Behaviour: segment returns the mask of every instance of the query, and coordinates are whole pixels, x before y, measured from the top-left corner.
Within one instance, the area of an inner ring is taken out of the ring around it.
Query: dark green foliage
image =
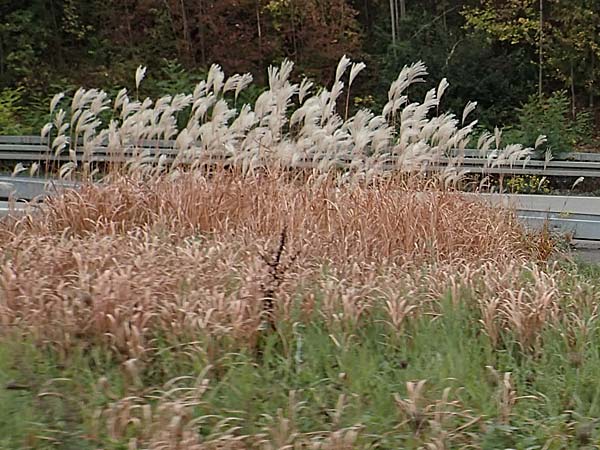
[[[543,152],[548,149],[555,155],[573,150],[576,145],[587,143],[591,138],[593,125],[591,115],[585,112],[578,113],[574,119],[572,118],[570,102],[565,91],[559,91],[540,100],[536,95],[530,96],[528,101],[518,111],[518,123],[514,129],[508,131],[506,135],[507,141],[517,142],[533,147],[539,135],[547,135],[547,142],[538,149]]]
[[[163,95],[175,95],[181,93],[189,93],[193,92],[194,88],[199,81],[206,78],[206,73],[203,71],[196,71],[186,70],[178,61],[174,60],[165,59],[156,73],[150,73],[148,78],[143,84],[141,96],[159,97]]]
[[[465,105],[472,100],[478,101],[477,117],[482,125],[489,128],[511,124],[515,119],[515,106],[531,93],[535,91],[535,66],[531,63],[530,56],[522,49],[490,44],[480,35],[461,36],[454,41],[449,41],[443,29],[439,29],[426,38],[422,33],[414,39],[399,43],[395,48],[390,48],[384,60],[385,64],[384,76],[381,81],[382,86],[388,85],[397,75],[402,66],[418,60],[424,61],[430,74],[427,84],[413,89],[414,98],[418,98],[444,77],[451,83],[442,106],[460,116]]]
[[[24,89],[20,88],[12,89],[6,88],[0,92],[0,134],[17,134],[21,132],[21,128],[19,118],[19,114],[23,109],[21,104],[22,96]]]
[[[446,76],[451,85],[442,106],[458,114],[469,100],[478,101],[477,119],[485,127],[518,125],[527,141],[538,125],[539,112],[524,110],[521,118],[534,118],[533,124],[524,126],[515,107],[538,90],[538,52],[535,32],[538,0],[496,0],[394,1],[406,5],[406,15],[398,18],[393,46],[389,2],[380,0],[197,0],[29,0],[5,0],[0,5],[0,91],[24,88],[21,99],[11,103],[13,124],[3,132],[36,133],[45,120],[48,101],[58,91],[72,91],[74,86],[96,86],[109,90],[124,86],[132,88],[134,70],[140,64],[148,67],[148,77],[140,95],[157,96],[189,90],[214,62],[221,64],[227,73],[251,71],[260,86],[267,83],[266,67],[288,57],[297,63],[297,73],[309,74],[317,85],[330,85],[335,63],[345,52],[355,60],[364,60],[375,77],[358,77],[351,92],[358,104],[376,109],[385,103],[390,83],[405,64],[423,60],[429,68],[428,84],[411,89],[415,97]],[[546,33],[543,90],[548,93],[564,88],[569,90],[568,98],[578,109],[594,110],[599,89],[595,80],[600,69],[597,31],[600,6],[593,2],[562,0],[545,1]],[[591,122],[584,120],[573,124],[571,131],[589,135]],[[527,26],[529,38],[515,41],[504,37]],[[574,146],[570,137],[550,140],[553,148]],[[253,102],[260,93],[260,88],[243,93],[240,103]],[[515,16],[526,22],[514,22]]]

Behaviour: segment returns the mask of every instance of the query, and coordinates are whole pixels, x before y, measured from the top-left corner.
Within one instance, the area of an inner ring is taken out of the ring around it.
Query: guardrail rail
[[[439,157],[428,164],[426,170],[431,171],[441,170],[449,164],[458,165],[463,172],[477,174],[526,175],[569,177],[600,178],[600,154],[586,153],[569,153],[549,161],[531,159],[526,162],[518,161],[510,165],[505,162],[496,166],[491,165],[487,157],[476,150],[466,149],[460,156],[452,155]],[[72,160],[67,151],[56,155],[50,149],[48,140],[37,136],[0,136],[0,161],[15,161],[29,163],[64,163]],[[163,140],[143,140],[134,148],[124,151],[114,152],[107,146],[99,146],[88,150],[89,154],[85,154],[83,147],[77,147],[74,152],[78,160],[85,158],[86,161],[100,163],[114,163],[125,162],[128,157],[145,152],[149,161],[162,155],[168,161],[173,161],[180,153],[175,147],[175,141]],[[310,167],[316,164],[312,161],[299,161],[297,167]],[[392,170],[396,167],[391,157],[386,166]],[[340,160],[337,165],[343,167],[351,162]]]
[[[519,218],[528,226],[536,228],[546,225],[553,231],[569,234],[576,239],[586,241],[600,241],[600,197],[499,194],[467,194],[477,196],[492,204],[507,206],[516,210]],[[441,157],[427,167],[427,171],[441,170],[450,163],[455,164],[459,162],[460,170],[472,173],[600,178],[600,154],[584,153],[570,153],[561,158],[548,161],[530,159],[524,166],[522,161],[509,166],[490,167],[488,159],[475,150],[465,150],[460,157]],[[15,203],[14,200],[32,201],[62,189],[76,187],[77,183],[60,180],[40,178],[0,176],[0,215],[5,215],[12,211],[23,211],[27,206],[23,203]],[[36,136],[0,136],[0,160],[41,163],[45,161],[61,162],[70,160],[67,155],[53,155],[46,141]],[[178,156],[174,141],[157,140],[141,142],[136,151],[147,151],[155,156],[165,155],[171,160]],[[94,150],[94,161],[102,162],[121,161],[126,154],[115,157],[107,147],[99,147]],[[304,162],[304,167],[309,167],[312,162]],[[393,170],[393,160],[388,167]],[[341,161],[342,166],[350,163]],[[82,155],[83,150],[76,152]]]

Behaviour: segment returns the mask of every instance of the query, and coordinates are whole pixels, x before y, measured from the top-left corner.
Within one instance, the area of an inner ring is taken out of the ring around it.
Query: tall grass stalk
[[[461,121],[450,113],[439,113],[439,103],[449,83],[444,79],[438,88],[429,90],[422,102],[409,102],[407,92],[412,84],[426,81],[427,68],[420,62],[404,67],[390,87],[387,102],[379,114],[364,108],[349,116],[350,86],[365,66],[344,56],[339,62],[332,87],[313,91],[312,82],[305,78],[299,84],[291,81],[293,62],[286,60],[278,67],[268,68],[268,89],[260,95],[253,106],[246,104],[236,107],[239,94],[253,82],[250,74],[226,76],[217,64],[211,67],[206,80],[202,81],[190,92],[154,99],[140,97],[145,68],[140,66],[136,73],[136,99],[131,99],[125,88],[112,101],[102,89],[78,89],[67,112],[60,93],[53,100],[51,106],[54,118],[43,130],[43,135],[52,141],[53,152],[71,157],[60,169],[61,176],[81,175],[88,177],[96,173],[95,151],[101,144],[107,146],[112,161],[131,170],[154,173],[158,170],[177,173],[184,168],[197,167],[214,160],[239,167],[247,174],[264,165],[280,167],[311,166],[318,173],[325,173],[342,163],[351,165],[349,176],[370,180],[391,165],[400,171],[422,171],[443,155],[458,154],[444,174],[452,181],[460,178],[460,153],[467,145],[476,122],[464,123],[476,104],[471,102],[465,106]],[[529,157],[532,149],[513,144],[490,155],[489,167],[512,163]],[[173,147],[155,153],[142,144],[149,140],[173,140]],[[337,111],[344,91],[346,74],[350,67],[343,118]],[[484,153],[489,150],[491,140],[483,136],[477,145]],[[180,124],[182,116],[188,118],[186,123]]]

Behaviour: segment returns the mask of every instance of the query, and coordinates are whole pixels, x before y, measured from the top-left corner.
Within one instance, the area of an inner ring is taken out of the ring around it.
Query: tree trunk
[[[574,120],[576,116],[576,98],[574,74],[574,63],[572,59],[571,58],[570,65],[570,76],[571,86],[572,110],[572,119]]]
[[[173,15],[172,9],[170,5],[168,0],[163,0],[163,3],[165,7],[166,11],[168,15],[169,21],[171,25],[171,29],[173,33],[173,39],[175,40],[176,46],[178,53],[180,53],[181,46],[177,45],[178,36],[178,32]],[[181,56],[183,55],[178,55]]]
[[[442,4],[443,26],[443,27],[447,37],[448,34],[447,15],[447,4],[445,0]]]
[[[260,6],[261,0],[256,0],[255,7],[257,27],[258,46],[259,60],[259,67],[261,71],[263,68],[263,55],[262,34],[261,21],[260,10]]]
[[[371,17],[369,13],[369,0],[364,0],[364,13],[365,19],[364,19],[366,26],[367,30],[371,33],[372,29]]]
[[[63,48],[60,30],[58,23],[56,12],[56,8],[53,0],[50,0],[50,14],[52,18],[52,21],[54,33],[54,39],[58,40],[56,47],[56,52],[58,61],[61,65],[64,61],[63,54]]]
[[[395,0],[390,0],[390,15],[391,19],[392,37],[392,44],[394,48],[394,52],[395,51],[396,41],[396,23]]]
[[[300,62],[299,60],[297,40],[297,36],[295,18],[295,7],[294,0],[290,0],[290,13],[291,17],[292,35],[292,42],[294,55],[294,59],[298,62]]]
[[[134,42],[133,37],[132,16],[133,14],[130,13],[129,8],[127,2],[125,5],[125,11],[127,27],[127,35],[129,43]],[[131,45],[129,48],[131,49]]]
[[[539,0],[540,15],[539,17],[540,25],[539,48],[539,63],[538,84],[538,94],[541,101],[543,94],[543,0]]]
[[[206,52],[206,34],[205,25],[201,18],[198,22],[199,26],[200,51],[201,63],[203,67],[207,67]],[[204,0],[199,0],[199,9],[200,17],[204,17],[205,13],[204,8]]]
[[[589,106],[590,108],[594,108],[594,93],[595,83],[596,82],[592,81],[592,85],[590,86],[589,101]],[[595,54],[592,48],[591,50],[591,80],[595,80],[594,74],[595,70]]]
[[[195,63],[195,56],[193,50],[193,45],[191,41],[188,18],[184,0],[180,0],[180,5],[181,9],[182,19],[183,34],[185,49],[187,55],[188,62]]]
[[[406,17],[406,0],[399,0],[400,6],[400,19],[405,19]]]
[[[5,61],[4,54],[3,41],[1,35],[0,37],[0,78],[4,77],[5,71],[5,66],[4,59]]]

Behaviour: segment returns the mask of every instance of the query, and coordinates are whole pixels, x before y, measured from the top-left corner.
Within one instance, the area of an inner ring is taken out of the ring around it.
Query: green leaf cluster
[[[591,140],[593,127],[592,116],[587,112],[580,112],[573,118],[571,114],[571,107],[570,102],[565,91],[557,91],[550,96],[540,99],[534,95],[530,96],[528,101],[518,111],[518,122],[516,126],[505,133],[506,140],[521,143],[528,146],[534,147],[537,137],[544,134],[547,138],[547,142],[537,149],[543,152],[548,150],[555,155],[572,151],[579,144],[586,144]]]

